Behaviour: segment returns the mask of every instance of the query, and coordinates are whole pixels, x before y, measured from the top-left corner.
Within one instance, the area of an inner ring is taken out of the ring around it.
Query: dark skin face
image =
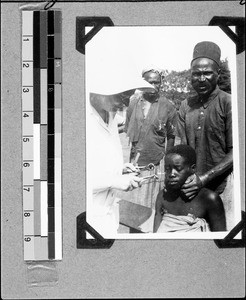
[[[195,165],[190,166],[187,162],[186,164],[184,157],[180,156],[181,155],[174,153],[172,153],[165,156],[165,182],[166,188],[167,190],[176,191],[180,191],[181,186],[182,186],[188,177],[189,176],[195,172]]]
[[[219,77],[220,71],[219,67],[213,60],[206,58],[199,58],[195,60],[194,60],[191,65],[191,84],[198,94],[200,96],[205,99],[209,97],[209,96],[213,91],[216,87]]]
[[[129,90],[122,93],[110,96],[108,96],[112,101],[112,106],[114,110],[115,111],[124,107],[128,107],[129,106],[130,98],[134,93],[136,89],[131,89],[133,90]],[[155,97],[156,97],[156,90],[153,88],[149,87],[142,87],[144,88],[139,87],[138,90],[142,91],[144,95],[146,95],[151,99]]]
[[[195,170],[195,163],[193,166],[185,161],[184,157],[178,154],[172,153],[166,155],[165,160],[165,189],[159,192],[155,206],[155,215],[153,232],[157,232],[166,211],[170,214],[178,216],[186,216],[190,213],[199,218],[204,218],[209,224],[211,231],[226,231],[226,226],[225,213],[222,200],[217,193],[207,189],[202,189],[191,201],[179,190],[189,175],[194,174]]]
[[[148,82],[153,85],[156,90],[158,91],[160,90],[161,82],[161,76],[158,74],[154,72],[146,72],[144,75],[144,79]]]
[[[144,99],[151,102],[156,100],[158,96],[158,92],[160,91],[161,81],[161,77],[160,75],[156,73],[151,71],[152,72],[147,72],[145,73],[143,78],[148,82],[154,87],[155,91],[153,90],[150,92],[144,92],[143,95]]]

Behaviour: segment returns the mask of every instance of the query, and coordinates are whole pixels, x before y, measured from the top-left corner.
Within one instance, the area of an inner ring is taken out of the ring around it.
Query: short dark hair
[[[166,156],[168,154],[178,154],[184,158],[186,163],[190,165],[196,164],[196,153],[194,149],[190,146],[188,145],[184,145],[180,144],[173,147],[166,152]]]

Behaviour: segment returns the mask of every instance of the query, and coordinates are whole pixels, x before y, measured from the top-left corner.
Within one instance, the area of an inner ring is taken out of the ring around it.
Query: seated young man
[[[176,145],[166,153],[165,160],[165,186],[163,190],[159,192],[156,202],[154,225],[153,232],[163,233],[164,232],[209,231],[226,231],[226,224],[224,207],[220,196],[216,193],[203,187],[194,199],[190,200],[182,193],[181,188],[188,176],[195,174],[196,162],[196,154],[194,149],[187,145]]]

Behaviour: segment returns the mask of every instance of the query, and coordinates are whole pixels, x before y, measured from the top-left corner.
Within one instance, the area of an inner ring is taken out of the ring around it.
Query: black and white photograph
[[[0,0],[1,12],[1,247],[1,299],[218,299],[245,298],[245,23],[245,0],[126,0]]]
[[[102,28],[87,44],[85,56],[86,92],[86,138],[87,222],[100,234],[105,238],[130,239],[163,239],[211,239],[224,237],[240,220],[240,198],[236,70],[236,47],[230,38],[217,26],[119,26]]]

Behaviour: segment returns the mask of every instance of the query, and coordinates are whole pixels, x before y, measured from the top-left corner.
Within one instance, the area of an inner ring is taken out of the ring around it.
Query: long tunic
[[[199,96],[198,96],[182,101],[178,114],[177,129],[182,144],[187,144],[195,149],[197,157],[197,173],[201,175],[217,165],[227,154],[233,147],[232,134],[232,122],[231,99],[230,95],[217,87],[211,94],[207,102],[203,103]],[[222,193],[226,184],[226,178],[232,171],[231,169],[212,180],[206,187],[211,189],[219,193]]]
[[[175,137],[175,126],[177,113],[176,112],[176,108],[165,98],[161,96],[154,102],[150,106],[146,117],[144,113],[144,99],[141,97],[137,97],[133,96],[126,113],[125,131],[129,139],[133,146],[133,150],[132,157],[138,153],[140,154],[138,162],[138,165],[146,165],[150,163],[158,165],[165,154],[165,145],[166,139],[173,138]]]

